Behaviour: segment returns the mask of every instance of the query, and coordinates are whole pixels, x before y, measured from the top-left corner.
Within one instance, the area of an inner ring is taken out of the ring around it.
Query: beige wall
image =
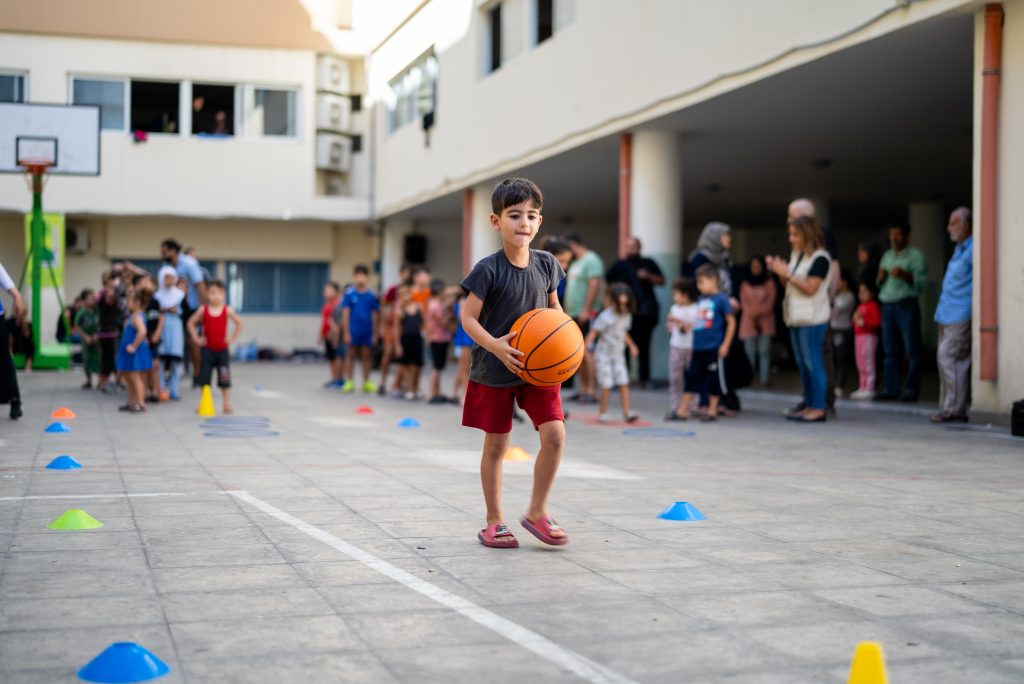
[[[1005,411],[1015,401],[1024,399],[1024,249],[1024,195],[1019,191],[1024,185],[1024,132],[1018,122],[1024,121],[1024,0],[1008,0],[1003,3],[1005,12],[1000,103],[999,155],[997,196],[998,342],[998,379],[994,382],[979,380],[979,345],[974,345],[974,355],[972,391],[974,407]],[[976,14],[975,121],[980,123],[982,51],[984,32],[984,11]],[[979,255],[984,237],[975,229],[974,339],[978,340],[980,292],[979,277]],[[983,217],[980,208],[979,180],[980,127],[975,125],[975,225],[979,226]]]
[[[309,9],[334,11],[337,27],[351,21],[351,0],[261,0],[256,4],[248,0],[179,0],[173,3],[141,2],[134,0],[34,0],[30,2],[0,2],[0,30],[39,34],[55,34],[158,41],[292,48],[311,50],[328,50],[331,46],[329,40],[314,27],[315,20]]]
[[[377,113],[376,212],[386,215],[463,188],[749,83],[788,68],[969,3],[965,0],[925,0],[907,5],[890,0],[823,3],[813,0],[760,3],[744,1],[632,3],[597,0],[573,2],[573,19],[538,47],[521,40],[510,48],[517,53],[492,74],[484,75],[485,19],[479,3],[457,0],[432,0],[371,56],[369,88],[376,102],[388,92],[388,82],[433,45],[439,57],[439,89],[436,123],[427,146],[420,128],[412,123],[389,135],[383,106]],[[507,0],[508,27],[527,37],[526,0]],[[726,27],[708,41],[706,27]],[[860,30],[855,29],[886,13],[884,17]],[[794,49],[821,42],[821,47]]]
[[[70,75],[162,79],[299,88],[299,131],[295,140],[237,136],[230,139],[204,139],[183,135],[151,135],[146,143],[134,144],[127,133],[105,131],[101,136],[101,173],[99,177],[53,177],[48,185],[44,201],[48,211],[132,215],[174,215],[200,217],[307,218],[337,221],[368,220],[370,187],[369,152],[354,154],[350,182],[351,197],[317,197],[315,188],[316,82],[316,53],[309,51],[202,46],[7,34],[0,34],[0,68],[29,72],[28,91],[32,102],[68,103]],[[0,210],[27,211],[31,201],[20,176],[0,174]],[[355,114],[354,125],[365,126],[366,114]]]

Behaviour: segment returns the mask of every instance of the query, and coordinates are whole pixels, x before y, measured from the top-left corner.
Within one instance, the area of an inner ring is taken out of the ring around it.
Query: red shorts
[[[536,430],[544,423],[564,420],[560,398],[560,386],[542,387],[526,384],[508,387],[491,387],[470,380],[467,388],[462,421],[463,426],[480,429],[487,433],[504,434],[511,432],[515,402],[528,414]]]

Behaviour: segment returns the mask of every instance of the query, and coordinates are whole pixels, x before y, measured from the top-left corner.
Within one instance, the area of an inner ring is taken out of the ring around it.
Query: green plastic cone
[[[90,529],[103,527],[103,524],[91,516],[83,510],[77,510],[73,509],[67,511],[48,525],[48,529],[61,530],[69,530]]]

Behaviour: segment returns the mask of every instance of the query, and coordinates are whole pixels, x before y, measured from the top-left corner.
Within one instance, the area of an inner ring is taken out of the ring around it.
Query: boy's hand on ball
[[[519,375],[524,367],[523,363],[518,358],[524,356],[523,352],[510,346],[509,340],[517,334],[515,330],[502,337],[496,338],[494,347],[491,351],[506,367],[513,374]]]

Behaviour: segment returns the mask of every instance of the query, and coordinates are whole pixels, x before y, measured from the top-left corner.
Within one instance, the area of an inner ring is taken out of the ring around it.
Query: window
[[[320,309],[323,285],[328,279],[328,264],[313,262],[229,262],[227,266],[228,280],[228,303],[241,313],[317,313]]]
[[[235,131],[235,86],[199,84],[195,82],[192,86],[192,113],[191,131],[193,135],[208,136],[233,136]]]
[[[127,81],[119,79],[87,79],[74,77],[72,81],[72,104],[96,105],[100,107],[101,129],[106,130],[124,131],[126,126],[126,101]]]
[[[297,115],[296,110],[297,94],[294,90],[257,88],[249,87],[247,97],[245,130],[247,134],[258,136],[293,137],[297,136]]]
[[[26,78],[24,75],[12,74],[0,74],[0,102],[17,103],[21,103],[26,101],[25,85]]]
[[[499,3],[491,9],[487,11],[488,35],[488,45],[487,68],[488,73],[495,71],[500,67],[502,60],[501,38],[502,30],[502,5]]]
[[[553,36],[554,29],[553,0],[536,0],[536,43],[538,44]]]
[[[351,105],[351,112],[355,113],[362,110],[362,95],[350,95]]]
[[[139,130],[151,133],[179,134],[180,130],[179,122],[180,82],[171,82],[131,80],[130,112],[131,130]]]
[[[434,54],[430,51],[389,82],[391,90],[388,105],[390,120],[390,127],[392,131],[412,121],[422,121],[425,116],[435,111],[438,71],[438,61]]]

